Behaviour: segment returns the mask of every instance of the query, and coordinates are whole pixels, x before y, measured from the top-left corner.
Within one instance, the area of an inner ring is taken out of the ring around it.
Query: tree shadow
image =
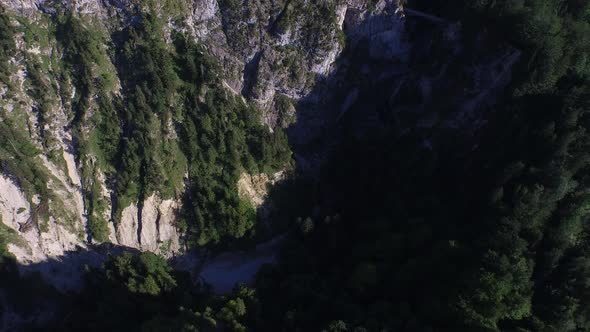
[[[102,269],[109,258],[127,252],[139,254],[137,249],[107,244],[101,244],[66,252],[58,257],[52,257],[44,261],[28,264],[19,263],[10,258],[4,258],[0,263],[0,331],[54,331],[64,324],[71,330],[94,330],[91,325],[86,328],[77,324],[93,324],[89,321],[84,323],[84,317],[71,317],[75,314],[93,318],[93,310],[109,311],[118,308],[121,312],[112,312],[113,317],[104,317],[105,320],[113,319],[113,324],[127,322],[122,315],[131,314],[130,321],[124,324],[133,324],[131,317],[151,310],[163,300],[159,297],[131,292],[125,284],[112,284],[113,290],[103,289],[109,285],[104,278]],[[181,284],[186,292],[192,291],[192,283],[187,272],[174,272],[177,282]],[[96,326],[105,326],[111,323],[102,322]],[[199,283],[196,288],[207,291]],[[141,308],[144,303],[147,308]],[[115,295],[117,299],[110,298]]]
[[[84,287],[85,272],[92,268],[99,268],[110,255],[117,255],[130,248],[117,247],[109,244],[102,245],[92,245],[88,248],[65,252],[62,256],[51,258],[44,261],[28,264],[21,264],[10,258],[2,258],[0,262],[0,330],[5,331],[32,330],[36,326],[43,326],[61,314],[61,310],[70,302],[71,295]]]
[[[262,265],[274,262],[282,238],[278,237],[247,251],[227,252],[201,264],[192,251],[179,255],[167,261],[147,252],[147,259],[135,249],[105,244],[67,252],[63,255],[41,262],[29,264],[21,264],[12,259],[4,259],[0,264],[0,331],[53,331],[57,330],[72,331],[137,331],[145,324],[157,324],[178,318],[186,308],[192,320],[201,318],[190,311],[211,306],[216,307],[231,295],[238,286],[244,284],[253,284],[256,272]],[[127,252],[133,253],[133,261],[125,259]],[[153,331],[176,330],[168,326]],[[141,284],[148,289],[137,288]]]
[[[78,291],[84,287],[85,279],[85,273],[92,268],[100,268],[110,255],[118,255],[125,251],[138,252],[136,249],[115,246],[110,244],[90,245],[87,249],[81,248],[74,251],[66,251],[63,256],[49,258],[44,261],[27,264],[19,263],[10,258],[3,258],[0,264],[0,300],[2,311],[1,321],[6,329],[11,319],[16,322],[34,322],[38,320],[42,321],[46,320],[56,313],[58,308],[63,305],[70,293]]]
[[[327,76],[319,76],[311,93],[299,101],[296,107],[297,122],[287,128],[289,141],[294,153],[298,171],[318,176],[323,162],[346,134],[362,137],[385,131],[395,132],[398,137],[417,134],[423,138],[421,143],[429,150],[441,136],[463,136],[459,143],[469,150],[475,143],[488,120],[493,115],[494,106],[504,97],[505,88],[509,84],[513,65],[518,61],[520,52],[509,45],[499,42],[497,37],[485,32],[464,31],[459,23],[442,20],[420,12],[401,18],[391,10],[386,10],[380,15],[369,16],[363,22],[358,20],[359,13],[349,8],[344,21],[344,29],[347,36],[346,46],[335,64],[335,69]]]

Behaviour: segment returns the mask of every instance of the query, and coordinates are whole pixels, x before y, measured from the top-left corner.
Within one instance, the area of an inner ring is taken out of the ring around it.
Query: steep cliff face
[[[286,148],[264,144],[286,144],[280,128],[289,126],[289,138],[302,172],[317,164],[330,144],[329,134],[351,118],[359,132],[378,129],[380,114],[375,114],[370,102],[375,93],[387,95],[400,127],[420,127],[429,132],[423,143],[430,148],[438,130],[474,128],[485,120],[480,111],[492,103],[496,95],[507,83],[519,51],[505,47],[473,46],[483,50],[469,67],[454,60],[464,51],[457,25],[418,12],[406,13],[415,19],[408,24],[397,0],[304,1],[218,0],[171,1],[97,0],[0,0],[6,33],[0,35],[7,51],[0,53],[0,120],[2,175],[0,182],[0,214],[7,229],[8,249],[22,262],[37,262],[95,244],[106,242],[171,256],[184,250],[187,240],[197,244],[244,235],[255,223],[250,212],[262,205],[273,173],[285,168]],[[453,112],[432,111],[443,100],[433,87],[443,83],[455,89],[442,107]],[[435,53],[440,64],[435,71],[422,65]],[[415,20],[429,20],[426,30],[416,28]],[[367,104],[362,114],[350,114],[361,103]],[[348,52],[336,66],[336,60],[347,46]],[[267,129],[256,127],[262,121]]]
[[[148,251],[161,253],[165,255],[177,252],[181,249],[179,235],[177,230],[174,225],[177,218],[179,203],[174,199],[163,200],[159,198],[154,194],[145,200],[140,208],[134,204],[125,208],[122,213],[121,221],[115,229],[111,229],[110,238],[112,243]]]
[[[171,199],[156,202],[155,195],[144,201],[146,231],[152,228],[163,230],[161,234],[146,234],[142,238],[136,227],[127,227],[141,215],[127,213],[115,227],[110,204],[105,204],[104,209],[89,211],[87,194],[90,187],[97,186],[101,202],[110,202],[112,193],[102,170],[92,164],[96,163],[97,156],[91,153],[85,156],[80,155],[78,143],[74,142],[73,124],[76,116],[73,105],[80,93],[72,82],[72,77],[64,77],[61,61],[64,55],[57,40],[48,31],[54,28],[48,16],[40,12],[49,2],[25,2],[9,2],[4,4],[17,13],[11,21],[18,32],[13,35],[15,48],[8,59],[7,81],[2,82],[2,119],[4,124],[11,125],[15,133],[4,132],[13,151],[4,151],[3,158],[12,159],[25,154],[21,164],[10,167],[5,164],[0,193],[2,204],[0,211],[3,222],[18,234],[8,249],[22,262],[38,262],[51,257],[56,257],[80,247],[84,248],[89,241],[97,242],[89,236],[88,214],[108,220],[112,233],[109,238],[114,243],[158,252],[171,253],[180,250],[179,237],[174,227],[175,215],[179,200]],[[74,9],[82,15],[99,13],[104,16],[108,9],[100,2],[84,1],[72,3]],[[97,107],[96,100],[90,99],[85,117],[91,118]],[[104,72],[115,72],[114,64],[106,62]],[[113,93],[121,88],[116,75]],[[89,126],[82,126],[80,130],[89,132],[94,129]],[[89,171],[97,176],[88,176]],[[22,151],[26,147],[30,152]],[[130,237],[136,241],[127,241]]]
[[[129,194],[130,183],[122,194],[117,169],[108,162],[109,146],[101,137],[106,135],[101,128],[128,102],[130,90],[137,82],[128,77],[129,66],[116,54],[122,33],[143,20],[142,13],[154,12],[164,24],[153,38],[164,40],[163,48],[173,48],[173,34],[182,33],[202,44],[219,65],[221,84],[229,93],[242,95],[263,110],[262,118],[270,127],[287,125],[294,113],[293,102],[309,93],[319,77],[330,73],[334,60],[343,48],[342,24],[349,4],[329,1],[315,4],[305,2],[214,0],[178,1],[121,1],[75,0],[66,2],[46,0],[2,0],[0,5],[11,33],[3,36],[10,47],[5,54],[3,72],[6,78],[0,82],[1,121],[14,129],[6,134],[7,142],[2,157],[4,164],[0,186],[0,211],[2,222],[13,231],[8,249],[22,262],[37,262],[98,243],[104,242],[171,255],[183,249],[182,231],[178,229],[182,207],[181,200],[189,173],[183,157],[176,158],[178,172],[186,175],[176,180],[172,191],[157,189],[138,194]],[[178,145],[178,119],[168,118],[163,144]],[[257,193],[249,198],[243,195],[245,186],[242,181],[234,183],[241,196],[253,206],[259,206],[265,195]],[[356,1],[352,5],[367,11],[365,3]],[[202,102],[209,88],[203,88],[200,97]],[[25,162],[22,167],[10,160]],[[120,123],[123,132],[127,125]]]

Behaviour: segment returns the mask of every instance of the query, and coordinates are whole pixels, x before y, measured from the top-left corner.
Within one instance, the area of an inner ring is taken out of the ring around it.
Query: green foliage
[[[134,255],[128,252],[126,252],[121,255],[110,260],[105,266],[105,271],[108,281],[117,284],[125,285],[130,293],[136,293],[154,295],[158,295],[163,292],[169,292],[177,286],[176,282],[171,274],[172,270],[164,258],[151,253],[142,253],[138,255]]]
[[[241,318],[246,315],[246,307],[243,300],[240,297],[235,299],[229,300],[226,304],[217,314],[218,319],[228,325],[230,331],[241,332],[246,332],[246,327],[241,324],[240,321]]]
[[[27,128],[25,116],[16,110],[10,114],[5,110],[1,108],[0,115],[3,120],[0,124],[0,160],[4,172],[11,174],[18,181],[18,185],[23,189],[30,201],[35,193],[39,194],[46,199],[47,197],[47,190],[46,183],[49,178],[44,167],[40,164],[41,160],[36,157],[40,154],[38,150],[27,136],[26,128]],[[0,81],[10,87],[10,83],[8,79],[11,74],[8,62],[10,58],[16,54],[15,35],[16,28],[11,23],[9,17],[4,13],[4,9],[0,6]]]
[[[285,250],[278,267],[264,269],[257,283],[266,329],[313,330],[356,330],[559,331],[583,331],[590,328],[587,321],[586,261],[582,258],[588,245],[588,227],[584,222],[588,209],[587,185],[590,100],[585,61],[588,34],[576,37],[577,31],[586,31],[586,14],[573,13],[570,6],[580,5],[572,1],[479,1],[477,19],[501,20],[503,24],[487,25],[489,33],[523,49],[523,61],[515,68],[516,76],[505,100],[500,101],[475,150],[463,151],[456,147],[457,138],[437,137],[438,150],[423,150],[420,128],[397,129],[395,122],[384,120],[380,129],[359,136],[356,123],[343,123],[343,138],[322,168],[319,188],[327,203],[318,203],[321,207],[302,212],[302,216],[317,211],[335,211],[342,216],[339,222],[322,215],[313,219],[331,222],[299,223],[302,229]],[[386,103],[380,104],[379,94],[365,87],[355,112],[374,105],[383,114],[393,111]],[[482,22],[474,21],[464,29],[475,29],[464,38],[479,34]],[[463,15],[473,15],[474,1],[467,8]]]
[[[229,296],[213,296],[193,286],[189,275],[172,270],[163,258],[148,253],[113,256],[101,269],[91,269],[85,290],[73,298],[64,319],[57,324],[60,330],[121,331],[435,331],[590,331],[590,259],[587,217],[590,210],[590,143],[589,34],[590,5],[581,0],[479,1],[447,5],[486,26],[490,35],[523,51],[513,84],[477,137],[477,149],[470,140],[464,150],[456,136],[436,133],[438,148],[423,149],[423,140],[433,136],[419,128],[400,128],[397,121],[384,115],[379,127],[359,136],[357,124],[344,118],[339,124],[341,137],[322,166],[316,183],[305,183],[297,197],[276,191],[284,201],[293,201],[289,215],[312,216],[298,221],[277,265],[265,267],[258,277],[256,291],[242,286]],[[77,91],[73,114],[80,154],[92,237],[99,242],[108,240],[104,198],[97,180],[103,172],[115,189],[116,213],[156,192],[168,197],[185,196],[182,216],[191,244],[201,245],[247,235],[257,222],[253,206],[239,199],[235,185],[241,173],[270,173],[289,164],[290,157],[286,135],[280,130],[270,131],[260,124],[258,110],[222,88],[217,63],[200,47],[181,34],[173,34],[172,45],[158,38],[164,26],[160,17],[154,13],[138,13],[139,23],[113,35],[118,49],[111,60],[103,48],[106,38],[94,36],[74,15],[58,14],[57,31],[65,59],[64,77],[70,77]],[[28,196],[42,195],[37,214],[46,214],[51,196],[45,184],[51,180],[39,162],[40,152],[26,136],[21,112],[16,111],[0,121],[0,159],[3,171],[11,174]],[[290,1],[274,26],[281,33],[300,22],[304,40],[296,45],[304,49],[322,48],[331,29],[334,3]],[[249,12],[240,0],[221,1],[225,32],[233,48],[244,48],[254,27],[241,28],[236,25]],[[366,107],[375,107],[380,115],[395,113],[387,100],[391,87],[361,86],[358,99],[349,114],[364,113]],[[51,103],[42,93],[51,83],[43,81],[44,66],[30,64],[32,83],[29,93],[40,101],[42,116]],[[10,20],[0,15],[1,64],[14,52]],[[112,94],[110,77],[98,69],[117,62],[122,88],[121,98]],[[15,231],[0,227],[0,253],[6,254],[5,243],[17,240]],[[277,97],[279,113],[291,107],[289,100]],[[465,18],[466,29],[479,29]],[[297,63],[286,63],[297,72]]]
[[[0,215],[0,267],[2,267],[4,261],[7,257],[9,258],[14,256],[8,251],[7,244],[14,244],[18,246],[25,246],[27,245],[17,232],[3,223]]]
[[[293,4],[291,2],[287,2],[287,3],[277,19],[274,24],[275,31],[279,34],[283,34],[289,32],[290,29],[293,28],[294,20],[293,14],[294,8]]]
[[[106,59],[102,47],[105,39],[97,28],[92,34],[89,31],[78,18],[74,16],[70,11],[66,13],[62,13],[57,18],[57,25],[55,34],[56,38],[63,48],[65,70],[71,74],[76,91],[75,99],[72,101],[74,113],[74,124],[78,124],[83,118],[86,112],[89,108],[89,98],[91,93],[95,91],[96,87],[108,87],[113,85],[111,75],[99,75],[98,69],[108,70]]]
[[[202,245],[211,241],[218,242],[224,237],[241,237],[254,226],[256,217],[252,207],[241,201],[238,196],[236,184],[241,172],[246,171],[252,173],[265,172],[270,173],[286,166],[290,160],[290,152],[285,134],[280,129],[271,134],[260,122],[260,115],[256,109],[218,87],[221,85],[213,71],[212,61],[205,56],[200,48],[178,36],[175,43],[178,67],[185,69],[180,75],[183,81],[181,91],[185,97],[182,110],[178,117],[181,148],[188,160],[188,173],[191,185],[186,206],[185,217],[189,222],[188,231],[192,233],[197,244]],[[199,81],[206,89],[193,84]]]
[[[283,34],[290,30],[296,37],[296,32],[300,34],[300,38],[296,38],[293,45],[300,51],[304,51],[298,55],[309,61],[308,54],[307,50],[326,50],[326,46],[330,48],[334,32],[338,30],[335,12],[337,1],[311,1],[294,0],[287,1],[281,13],[277,18],[273,26],[274,32],[278,34]],[[338,38],[342,38],[341,34]],[[343,40],[338,41],[343,42]]]
[[[95,180],[91,183],[91,187],[87,194],[87,210],[89,213],[87,217],[88,219],[88,230],[92,239],[98,242],[107,242],[109,239],[109,230],[108,223],[104,215],[105,211],[107,210],[108,202],[106,202],[102,196],[102,189],[100,183]],[[92,175],[92,179],[96,179],[96,175]]]
[[[308,234],[312,232],[315,226],[314,221],[309,217],[308,217],[303,220],[302,221],[300,217],[298,220],[298,221],[300,224],[300,228],[302,233],[304,234]]]
[[[240,22],[245,15],[246,8],[242,7],[242,0],[223,0],[219,2],[222,12],[223,24],[228,41],[231,47],[236,50],[246,49],[248,41],[248,36],[250,31],[249,27],[240,29]]]
[[[112,59],[107,55],[104,45],[109,43],[102,34],[93,34],[94,28],[71,13],[60,13],[57,17],[56,35],[64,54],[64,75],[69,75],[76,90],[76,99],[72,102],[74,131],[83,172],[82,177],[87,204],[91,237],[98,242],[108,241],[108,224],[104,214],[108,203],[103,195],[99,180],[104,177],[113,187],[115,195],[113,218],[117,223],[124,208],[157,193],[164,198],[186,196],[183,217],[192,243],[203,245],[211,241],[218,241],[225,236],[242,237],[254,226],[256,219],[254,208],[239,200],[236,185],[240,172],[273,172],[286,166],[291,158],[285,134],[279,130],[272,134],[261,125],[258,111],[238,98],[228,95],[217,77],[219,70],[217,63],[204,54],[204,50],[182,35],[174,32],[172,46],[159,37],[163,30],[162,19],[150,10],[139,12],[139,24],[123,30],[114,37],[120,43]],[[122,87],[121,97],[112,93],[114,77],[107,69],[116,63]],[[95,109],[88,117],[87,109]]]
[[[61,74],[70,79],[72,86],[64,85],[60,87],[62,91],[75,89],[75,96],[72,102],[72,129],[82,171],[82,180],[88,218],[88,230],[92,239],[98,242],[108,242],[108,224],[104,214],[109,204],[102,195],[99,178],[101,173],[106,176],[115,171],[113,165],[117,158],[121,132],[116,107],[117,98],[110,95],[110,91],[113,87],[115,78],[113,73],[109,70],[112,66],[104,48],[106,38],[99,28],[85,26],[89,23],[84,21],[69,12],[60,12],[56,18],[55,37],[59,44],[64,55],[62,63]],[[96,102],[95,110],[90,117],[87,112],[92,106],[93,98]]]
[[[145,0],[143,1],[139,0],[135,0],[141,7],[142,12],[148,12],[152,14],[157,14],[165,16],[175,20],[180,20],[188,9],[187,5],[188,1],[186,0]]]
[[[495,1],[483,1],[465,2],[463,15],[473,28],[486,24],[493,24],[495,30],[511,43],[523,51],[521,65],[517,73],[516,87],[514,91],[515,95],[549,92],[559,80],[567,76],[573,76],[583,79],[588,79],[590,74],[590,62],[587,56],[590,50],[590,23],[588,19],[588,5],[575,0]],[[457,5],[453,5],[448,10],[457,9]]]
[[[267,28],[268,21],[270,17],[275,17],[286,0],[257,2],[250,2],[242,0],[220,0],[218,3],[220,11],[222,23],[222,28],[228,43],[233,51],[244,56],[250,56],[248,52],[255,43],[263,38]]]
[[[305,18],[304,24],[302,27],[302,35],[305,36],[300,42],[299,46],[306,50],[326,50],[326,48],[330,43],[330,38],[333,32],[339,30],[336,26],[336,17],[335,2],[325,1],[312,2],[311,5],[305,6],[305,1],[296,1],[302,11],[302,16],[299,18]]]
[[[0,124],[0,161],[2,165],[2,171],[7,174],[11,175],[16,184],[22,189],[34,211],[41,211],[43,206],[47,206],[49,200],[52,195],[47,186],[47,184],[51,177],[39,156],[40,152],[31,141],[22,125],[25,120],[16,112],[10,115],[5,112],[0,112],[3,120]],[[33,196],[39,195],[41,200],[38,205],[33,204]]]
[[[246,323],[255,319],[257,304],[256,293],[251,289],[239,286],[233,293],[226,296],[216,296],[192,284],[190,276],[185,272],[173,271],[164,258],[148,253],[137,253],[123,252],[118,256],[110,257],[102,268],[89,269],[85,284],[78,294],[69,294],[70,299],[63,311],[71,314],[46,327],[50,330],[58,328],[62,331],[78,331],[82,329],[89,331],[140,331],[144,332],[177,331],[245,331]]]
[[[281,94],[277,94],[275,98],[275,108],[278,116],[277,123],[282,127],[287,127],[296,121],[294,113],[294,107],[292,101],[286,96]]]
[[[14,39],[14,28],[11,23],[9,17],[5,13],[4,7],[0,6],[0,82],[6,85],[10,84],[9,78],[10,74],[10,69],[8,61],[16,52],[16,47]]]

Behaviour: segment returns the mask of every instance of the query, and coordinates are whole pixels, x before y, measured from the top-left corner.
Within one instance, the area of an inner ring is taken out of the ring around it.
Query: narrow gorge
[[[253,112],[251,125],[271,139],[296,120],[296,106],[299,100],[309,100],[319,106],[317,87],[335,84],[330,75],[336,71],[336,59],[343,50],[345,37],[344,24],[348,25],[349,40],[353,42],[371,36],[384,46],[373,51],[378,56],[391,57],[407,48],[401,43],[403,24],[394,2],[380,1],[376,5],[367,1],[329,2],[320,4],[291,2],[263,3],[243,7],[235,1],[202,0],[181,2],[87,1],[2,1],[4,59],[1,94],[2,120],[12,130],[4,132],[3,167],[0,185],[0,207],[7,248],[21,263],[38,263],[105,242],[171,257],[186,250],[196,233],[204,233],[205,224],[189,225],[185,200],[195,199],[190,188],[205,173],[191,174],[191,160],[206,146],[193,151],[182,146],[189,137],[180,108],[192,107],[176,95],[185,93],[183,85],[195,84],[198,103],[203,103],[211,95],[228,99],[227,104]],[[266,160],[247,160],[245,165],[236,167],[240,180],[228,183],[246,211],[262,206],[267,184],[276,170],[289,175],[290,162],[282,156],[283,165],[260,165]],[[334,121],[324,114],[312,114],[289,132],[293,140],[307,142],[316,139],[325,124]],[[143,97],[152,110],[144,113],[146,125],[137,126],[124,109],[140,107]],[[185,79],[185,68],[156,68],[160,66],[178,66],[183,51],[201,54],[185,64],[200,66]],[[241,237],[255,224],[241,216],[225,227],[243,228],[227,235]],[[151,47],[155,58],[139,59],[127,54],[129,47],[141,50],[141,43]],[[162,155],[141,155],[142,145],[156,147]],[[198,130],[211,131],[209,118],[197,119]],[[251,151],[254,158],[269,158],[274,151]],[[197,243],[220,240],[217,234],[208,238],[198,234]],[[117,161],[128,154],[139,154],[139,166],[134,159]],[[228,161],[207,156],[216,168]],[[247,149],[257,149],[258,138],[249,139]],[[152,34],[144,41],[135,36],[149,29]],[[158,85],[159,91],[152,92],[145,83]],[[138,139],[133,130],[145,130]],[[144,72],[133,69],[135,65],[143,66]],[[249,24],[239,28],[237,21]]]
[[[516,331],[521,332],[590,331],[590,1],[579,0],[0,0],[0,331],[229,332]]]

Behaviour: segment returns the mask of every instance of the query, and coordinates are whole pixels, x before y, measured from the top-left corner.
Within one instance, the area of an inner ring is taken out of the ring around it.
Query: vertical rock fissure
[[[113,224],[114,232],[114,236],[117,242],[117,243],[121,243],[121,238],[119,233],[117,229],[121,221],[116,218],[116,211],[118,202],[117,201],[114,191],[112,193],[111,191],[109,198],[110,198],[111,208],[109,222]]]
[[[259,70],[260,63],[264,50],[256,52],[256,53],[250,61],[246,63],[244,68],[243,75],[244,84],[241,93],[245,96],[251,96],[252,94],[253,88],[255,84],[257,79],[256,74]]]
[[[161,206],[158,206],[157,210],[157,214],[155,222],[156,224],[156,242],[159,243],[163,242],[162,238],[161,237],[160,225],[161,219]]]
[[[142,167],[140,169],[140,177],[139,175],[140,183],[140,191],[138,196],[138,200],[137,207],[138,208],[137,215],[137,242],[141,247],[142,243],[141,236],[143,225],[143,219],[142,221],[143,213],[143,208],[145,204],[146,194],[146,177],[147,161],[144,159],[142,163]],[[143,153],[145,154],[146,152],[144,149]]]
[[[91,243],[93,239],[89,221],[90,215],[94,212],[92,211],[93,207],[92,200],[88,198],[89,194],[85,185],[85,181],[81,181],[80,186],[80,191],[82,194],[82,201],[84,214],[83,215],[85,226],[84,225],[85,235],[85,239],[87,243]]]
[[[142,244],[141,234],[142,232],[142,215],[144,203],[144,200],[142,196],[138,201],[137,216],[137,240],[140,245]]]

